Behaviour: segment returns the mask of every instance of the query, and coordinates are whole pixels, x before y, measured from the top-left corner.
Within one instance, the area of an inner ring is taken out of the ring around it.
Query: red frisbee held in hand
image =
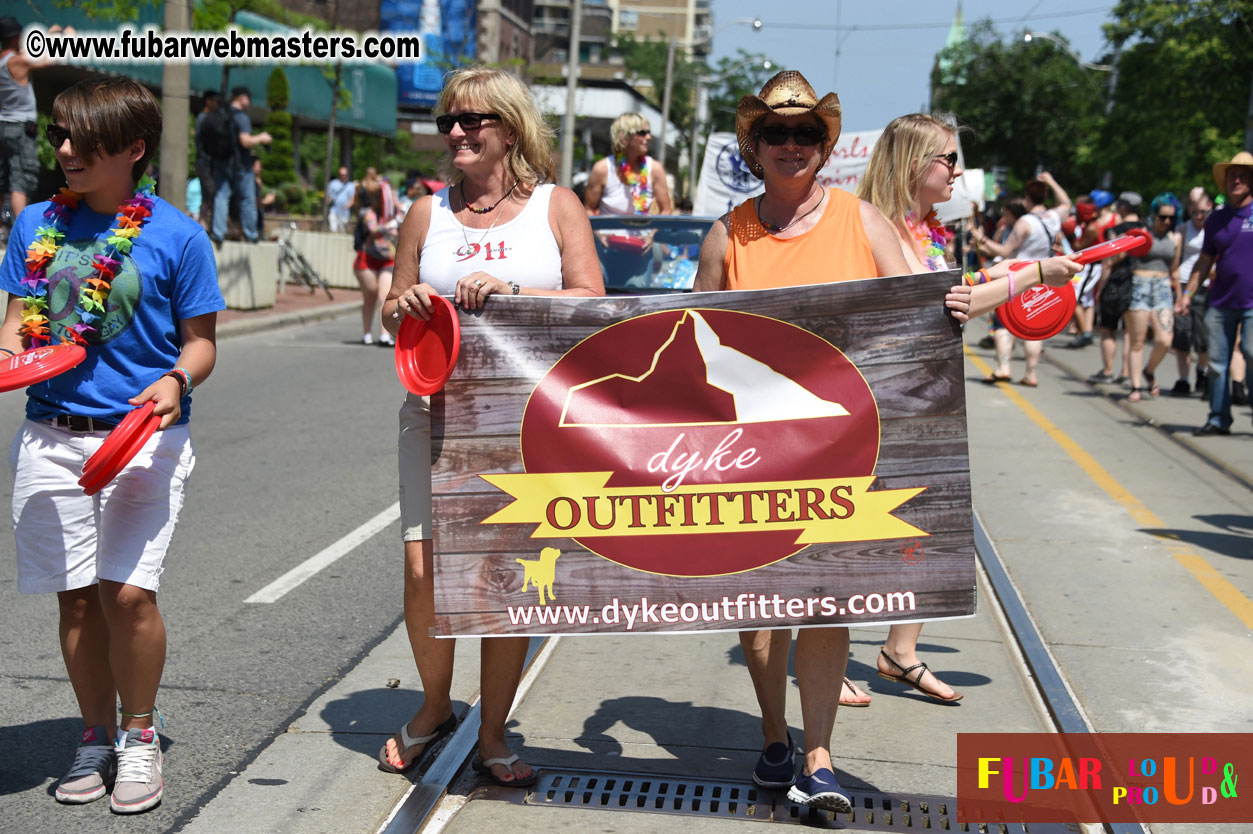
[[[432,317],[426,321],[406,315],[401,324],[395,349],[396,372],[404,387],[412,393],[423,396],[432,394],[442,389],[452,374],[459,354],[460,328],[457,312],[452,303],[442,296],[430,296],[434,306]]]
[[[155,401],[148,401],[128,414],[119,425],[115,427],[99,448],[84,465],[83,474],[78,483],[87,495],[93,495],[114,479],[134,457],[160,425],[161,417],[154,414]]]
[[[1010,301],[997,308],[997,315],[1001,323],[1015,336],[1021,339],[1035,341],[1047,339],[1061,332],[1071,320],[1076,304],[1076,296],[1073,283],[1059,288],[1040,285],[1031,287]]]
[[[1125,235],[1110,241],[1083,249],[1073,255],[1072,259],[1081,264],[1087,264],[1102,260],[1120,252],[1125,252],[1132,257],[1142,257],[1148,253],[1153,243],[1152,233],[1143,228],[1134,228],[1127,231]]]
[[[44,381],[78,365],[86,358],[86,351],[81,345],[71,344],[56,344],[36,348],[32,348],[12,356],[7,356],[0,363],[0,393],[26,387]]]

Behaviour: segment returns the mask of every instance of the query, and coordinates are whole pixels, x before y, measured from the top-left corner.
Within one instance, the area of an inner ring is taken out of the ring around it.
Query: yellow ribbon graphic
[[[927,487],[869,491],[875,476],[790,481],[703,485],[681,485],[669,493],[656,486],[607,488],[612,472],[576,473],[482,474],[478,476],[513,497],[513,502],[480,523],[487,524],[537,524],[531,538],[589,538],[613,536],[660,536],[719,533],[760,533],[795,529],[799,545],[921,537],[930,535],[890,514]]]

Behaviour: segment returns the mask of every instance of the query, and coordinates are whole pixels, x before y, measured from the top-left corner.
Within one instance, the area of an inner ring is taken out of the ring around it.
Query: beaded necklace
[[[626,184],[630,193],[631,201],[635,214],[647,214],[653,201],[653,190],[650,179],[648,157],[643,158],[638,169],[632,167],[625,156],[617,165],[621,180]]]
[[[510,196],[518,184],[518,179],[503,196],[489,207],[479,209],[470,204],[466,198],[464,192],[464,182],[460,184],[463,202],[468,210],[472,213],[481,215],[489,213],[499,206],[502,202]]]
[[[94,274],[81,289],[74,311],[80,321],[67,327],[61,342],[88,345],[86,334],[97,332],[92,325],[105,315],[112,282],[153,209],[155,181],[145,175],[140,180],[134,195],[121,203],[104,252],[93,257]],[[28,248],[26,259],[27,274],[21,283],[29,287],[29,295],[25,296],[20,334],[33,348],[51,344],[47,315],[48,297],[47,267],[51,265],[68,231],[72,215],[82,198],[80,194],[63,188],[44,213],[45,224],[37,228],[35,238]]]
[[[945,250],[948,243],[952,238],[952,233],[938,220],[937,213],[932,209],[920,223],[913,211],[906,212],[905,225],[914,237],[925,266],[932,271],[947,269]]]

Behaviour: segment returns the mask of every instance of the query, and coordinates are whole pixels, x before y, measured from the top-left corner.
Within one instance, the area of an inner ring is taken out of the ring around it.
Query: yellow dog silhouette
[[[539,559],[534,561],[518,559],[514,560],[524,567],[524,581],[522,591],[528,590],[528,585],[533,585],[538,592],[540,605],[546,605],[545,593],[548,600],[555,599],[553,588],[555,580],[555,563],[561,554],[557,548],[547,547],[541,550]]]

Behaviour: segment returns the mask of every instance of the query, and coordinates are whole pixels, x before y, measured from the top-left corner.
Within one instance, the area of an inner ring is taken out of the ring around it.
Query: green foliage
[[[1122,47],[1115,102],[1103,135],[1103,150],[1118,188],[1134,188],[1147,196],[1166,190],[1184,193],[1192,186],[1203,185],[1213,194],[1212,164],[1231,157],[1243,147],[1253,65],[1253,3],[1248,0],[1192,0],[1186,3],[1166,3],[1143,0],[1122,0],[1113,10],[1114,21],[1105,25],[1105,35],[1117,47]]]
[[[90,18],[94,20],[111,21],[131,21],[137,19],[139,11],[144,8],[160,8],[162,4],[161,0],[54,0],[54,5],[58,8],[76,8],[82,11]]]
[[[272,70],[267,82],[267,102],[268,112],[262,129],[273,137],[271,144],[256,152],[262,163],[262,181],[267,188],[276,189],[280,186],[295,183],[297,179],[294,164],[294,148],[292,136],[292,115],[286,110],[290,92],[286,74],[280,65]]]
[[[955,112],[960,123],[972,129],[961,137],[967,160],[973,167],[1007,166],[1014,180],[1026,181],[1040,164],[1049,169],[1060,182],[1095,187],[1104,160],[1098,141],[1108,74],[1084,69],[1058,45],[1039,37],[1027,44],[1019,34],[1004,42],[988,20],[973,25],[964,49],[944,49],[932,74],[935,110]],[[946,58],[954,69],[947,76],[960,77],[963,68],[966,84],[942,85],[939,64]]]
[[[962,136],[967,158],[972,166],[1006,165],[1013,183],[1028,180],[1038,164],[1046,165],[1074,196],[1098,185],[1105,170],[1111,172],[1113,191],[1132,189],[1148,196],[1169,189],[1181,194],[1198,183],[1213,191],[1212,163],[1231,156],[1243,145],[1253,66],[1253,0],[1192,0],[1183,3],[1158,0],[1120,0],[1103,29],[1113,50],[1095,61],[1116,66],[1117,74],[1085,69],[1057,45],[1040,38],[1025,43],[1019,31],[1003,37],[988,20],[973,25],[964,48],[940,52],[932,77],[934,110],[954,112],[973,132]],[[964,68],[966,84],[953,83],[961,73],[941,74],[940,64]]]
[[[757,94],[768,79],[785,68],[760,53],[750,53],[740,48],[734,57],[724,57],[705,75],[712,80],[707,82],[710,126],[710,132],[733,132],[735,128],[735,112],[740,98],[748,94]],[[768,61],[771,67],[764,66]]]

